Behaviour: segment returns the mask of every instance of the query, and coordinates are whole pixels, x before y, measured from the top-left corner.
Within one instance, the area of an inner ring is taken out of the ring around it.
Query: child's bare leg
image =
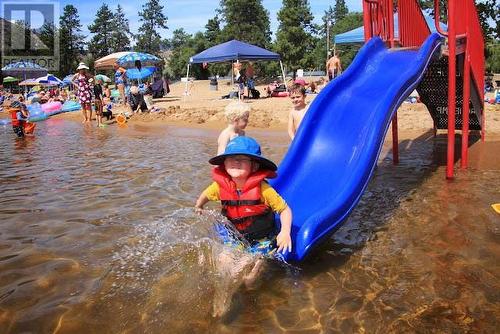
[[[251,271],[243,277],[243,281],[245,285],[246,288],[250,288],[252,287],[262,271],[264,267],[264,260],[260,257],[255,263]]]

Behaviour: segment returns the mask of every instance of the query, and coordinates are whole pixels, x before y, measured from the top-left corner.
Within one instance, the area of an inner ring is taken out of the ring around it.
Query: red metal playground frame
[[[438,32],[447,39],[447,51],[443,53],[448,56],[448,111],[456,109],[456,75],[457,55],[464,54],[463,83],[463,94],[461,144],[461,168],[466,168],[468,164],[469,118],[469,107],[471,74],[482,105],[481,111],[481,139],[484,140],[485,131],[484,102],[484,41],[478,15],[475,7],[474,0],[448,0],[447,12],[448,22],[448,32],[443,31],[439,25],[440,19],[439,15],[435,15],[435,25]],[[365,41],[374,36],[379,36],[391,47],[397,46],[418,48],[430,34],[430,32],[417,0],[397,0],[396,11],[394,7],[395,0],[363,0],[363,6]],[[454,173],[455,143],[455,112],[448,112],[447,160],[446,177],[452,180]],[[393,147],[393,160],[396,165],[399,161],[397,117],[395,113],[392,123]],[[399,40],[394,39],[394,18],[393,13],[397,13],[399,22]],[[440,13],[439,0],[434,0],[434,13]]]

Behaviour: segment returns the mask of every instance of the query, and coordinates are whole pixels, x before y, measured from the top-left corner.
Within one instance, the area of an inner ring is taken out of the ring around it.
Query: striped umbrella
[[[20,62],[11,63],[3,67],[2,70],[3,74],[19,77],[25,78],[23,79],[41,77],[39,76],[47,75],[47,69],[44,68],[35,63],[26,61],[18,61]]]
[[[55,86],[59,85],[63,83],[60,79],[51,74],[48,74],[48,75],[41,77],[40,77],[35,80],[38,84],[46,86]]]
[[[128,69],[136,67],[135,63],[138,59],[141,63],[142,67],[155,66],[161,63],[162,61],[161,59],[153,55],[145,53],[136,52],[132,52],[117,59],[117,63],[121,66]]]

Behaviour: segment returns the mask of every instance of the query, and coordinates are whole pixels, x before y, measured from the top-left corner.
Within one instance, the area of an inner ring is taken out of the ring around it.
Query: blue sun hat
[[[259,143],[254,139],[250,137],[244,136],[238,136],[231,140],[227,145],[225,150],[223,154],[217,156],[210,159],[209,163],[213,165],[222,165],[226,157],[237,155],[244,155],[249,157],[258,162],[261,168],[266,170],[277,171],[277,166],[273,162],[267,159],[261,155],[261,149]]]

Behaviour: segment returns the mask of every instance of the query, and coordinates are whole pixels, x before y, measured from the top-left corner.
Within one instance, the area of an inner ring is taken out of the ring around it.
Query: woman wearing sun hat
[[[82,111],[84,118],[83,123],[90,122],[92,117],[92,92],[91,94],[93,77],[88,72],[89,69],[82,61],[77,68],[78,73],[73,76],[73,81],[77,89],[77,94],[80,103],[82,107]]]

